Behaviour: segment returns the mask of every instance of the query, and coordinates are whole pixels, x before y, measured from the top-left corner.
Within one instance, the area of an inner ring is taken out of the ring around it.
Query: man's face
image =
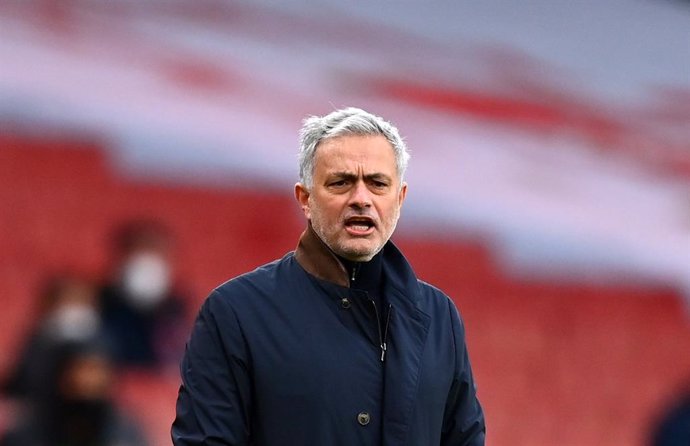
[[[368,261],[383,247],[394,231],[407,190],[407,184],[401,185],[393,149],[384,136],[365,136],[353,135],[333,138],[322,141],[316,150],[312,190],[298,183],[295,188],[295,194],[315,232],[337,254],[351,261]]]

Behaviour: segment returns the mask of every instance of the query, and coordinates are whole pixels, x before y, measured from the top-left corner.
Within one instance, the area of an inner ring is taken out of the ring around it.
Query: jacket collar
[[[335,254],[321,239],[315,232],[310,222],[299,240],[295,254],[295,258],[305,271],[319,279],[344,287],[350,287],[350,282],[347,270]],[[414,291],[416,288],[417,278],[407,260],[394,244],[389,240],[382,249],[383,274],[389,278],[391,285],[403,294],[411,294],[410,298],[415,295]]]
[[[310,222],[307,228],[302,234],[299,240],[297,248],[295,251],[295,258],[305,271],[319,279],[334,283],[343,287],[349,287],[349,281],[348,274],[345,268],[336,256],[314,231]]]

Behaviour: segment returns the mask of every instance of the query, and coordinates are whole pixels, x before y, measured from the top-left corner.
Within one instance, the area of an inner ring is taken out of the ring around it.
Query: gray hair
[[[396,127],[389,122],[378,116],[369,113],[359,108],[349,107],[331,112],[331,113],[322,117],[316,116],[307,117],[303,122],[303,126],[300,133],[299,172],[301,183],[308,188],[312,187],[316,148],[324,140],[349,135],[384,136],[391,145],[395,155],[397,171],[402,181],[410,157],[407,148]]]

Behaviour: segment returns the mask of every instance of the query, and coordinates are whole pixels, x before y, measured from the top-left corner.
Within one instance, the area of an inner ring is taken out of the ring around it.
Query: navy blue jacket
[[[407,261],[390,241],[384,248],[382,262],[386,308],[377,309],[365,291],[352,289],[345,268],[309,227],[302,236],[297,250],[276,261],[227,282],[213,291],[201,308],[181,365],[182,379],[172,431],[175,446],[207,445],[300,446],[381,446],[484,445],[484,416],[476,395],[465,341],[464,326],[452,301],[438,289],[417,279]],[[377,323],[377,313],[385,323]]]

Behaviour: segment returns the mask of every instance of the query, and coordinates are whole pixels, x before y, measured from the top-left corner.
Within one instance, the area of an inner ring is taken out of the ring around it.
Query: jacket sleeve
[[[177,400],[176,415],[171,432],[173,444],[177,446],[233,446],[250,444],[251,382],[247,349],[245,340],[235,313],[226,299],[215,290],[204,303],[198,315],[180,367],[182,381]]]
[[[455,306],[449,298],[448,303],[452,325],[456,359],[455,374],[445,407],[441,446],[485,446],[485,423],[483,411],[476,395],[476,388],[473,377],[466,344],[464,326]]]

